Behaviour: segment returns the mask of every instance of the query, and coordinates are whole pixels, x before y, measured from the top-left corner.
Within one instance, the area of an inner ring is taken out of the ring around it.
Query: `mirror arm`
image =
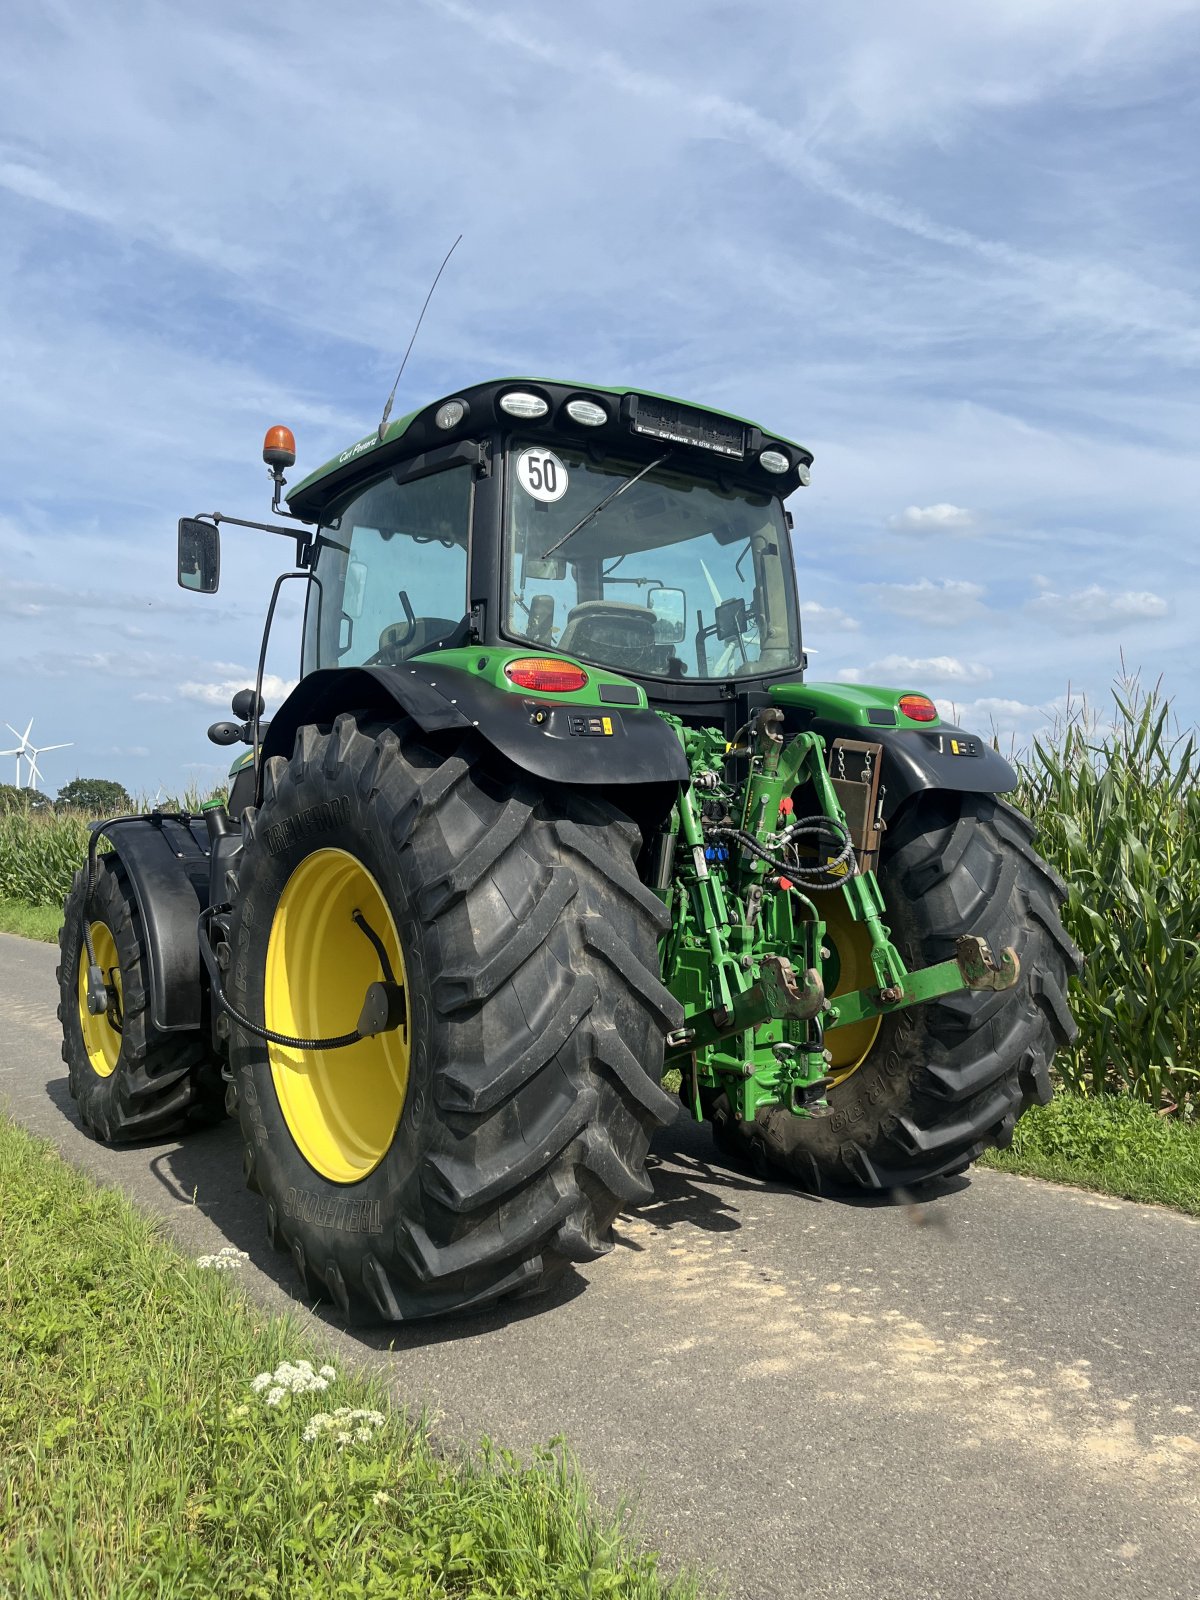
[[[313,538],[311,533],[233,517],[219,512],[200,514],[193,520],[211,522],[218,527],[223,523],[260,530],[296,540],[296,566],[307,569],[312,566]],[[306,527],[316,526],[297,516],[296,520],[306,522]],[[293,517],[293,513],[279,513]]]

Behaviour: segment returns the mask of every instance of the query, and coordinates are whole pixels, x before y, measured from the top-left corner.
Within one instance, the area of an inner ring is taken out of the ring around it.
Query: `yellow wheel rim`
[[[825,944],[831,951],[831,960],[836,974],[830,998],[875,985],[876,981],[871,961],[871,939],[865,925],[852,919],[844,894],[839,891],[823,897],[822,909],[827,919]],[[825,1046],[831,1053],[830,1075],[835,1085],[845,1080],[865,1061],[876,1041],[882,1019],[876,1017],[828,1030],[825,1035]]]
[[[315,851],[296,867],[285,886],[273,918],[266,957],[265,1018],[268,1029],[297,1038],[333,1038],[354,1031],[369,984],[383,978],[379,956],[352,916],[359,911],[386,949],[396,983],[406,984],[402,951],[395,923],[377,882],[359,860],[345,851],[330,848]],[[269,1043],[268,1054],[280,1107],[293,1139],[309,1165],[331,1182],[346,1184],[361,1180],[376,1168],[392,1144],[404,1104],[409,1072],[409,1030],[404,1026],[336,1050],[304,1051]]]
[[[107,1015],[92,1015],[87,1006],[87,961],[86,946],[81,943],[77,988],[79,1017],[85,1050],[92,1068],[98,1076],[106,1078],[116,1069],[123,1037]],[[103,970],[106,983],[116,990],[119,1014],[123,1015],[123,987],[115,941],[109,927],[101,922],[94,922],[89,926],[96,962]]]

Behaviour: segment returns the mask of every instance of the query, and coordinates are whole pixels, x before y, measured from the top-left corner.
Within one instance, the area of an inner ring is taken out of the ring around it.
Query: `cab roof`
[[[382,434],[373,430],[303,479],[287,496],[290,511],[308,520],[318,521],[324,508],[365,471],[384,470],[419,453],[485,432],[516,430],[566,444],[632,445],[643,452],[661,449],[664,442],[695,465],[785,495],[806,481],[813,456],[803,445],[766,431],[747,418],[650,391],[529,377],[508,377],[463,387],[390,422]],[[532,394],[547,402],[542,418],[520,418],[504,412],[499,402],[516,390]],[[608,415],[605,424],[590,427],[573,419],[567,408],[572,400],[595,400]],[[456,399],[466,406],[460,422],[440,428],[434,419],[441,407]],[[759,463],[762,454],[773,450],[787,459],[787,471],[771,473]]]

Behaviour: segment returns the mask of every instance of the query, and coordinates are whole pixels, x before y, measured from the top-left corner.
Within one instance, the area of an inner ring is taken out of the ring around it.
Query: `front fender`
[[[202,1021],[202,999],[198,923],[200,911],[207,904],[210,866],[206,829],[198,819],[190,827],[172,818],[155,819],[148,816],[114,823],[103,829],[129,876],[140,915],[150,981],[150,1016],[155,1029],[165,1032],[199,1029]]]

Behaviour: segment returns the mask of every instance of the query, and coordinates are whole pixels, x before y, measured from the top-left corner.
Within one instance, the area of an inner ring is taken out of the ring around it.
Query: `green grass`
[[[31,905],[23,901],[0,898],[0,931],[50,943],[57,943],[58,932],[62,922],[62,905]]]
[[[241,1299],[234,1272],[203,1271],[183,1257],[115,1191],[98,1189],[41,1143],[0,1117],[0,1592],[37,1600],[179,1600],[374,1597],[546,1600],[604,1596],[616,1600],[692,1600],[695,1580],[662,1578],[658,1558],[633,1544],[627,1515],[608,1517],[594,1510],[576,1470],[558,1449],[547,1448],[527,1463],[485,1441],[470,1455],[441,1453],[424,1425],[393,1412],[378,1384],[340,1369],[325,1393],[289,1393],[274,1407],[250,1385],[255,1375],[307,1357],[318,1370],[326,1358],[290,1320],[267,1317]],[[329,1430],[306,1443],[305,1423],[342,1405],[383,1414],[342,1449]]]
[[[1160,1116],[1144,1103],[1128,1095],[1086,1096],[1062,1092],[1046,1107],[1033,1107],[1018,1121],[1011,1149],[987,1152],[980,1165],[1070,1184],[1142,1202],[1164,1204],[1200,1217],[1200,1119]]]

